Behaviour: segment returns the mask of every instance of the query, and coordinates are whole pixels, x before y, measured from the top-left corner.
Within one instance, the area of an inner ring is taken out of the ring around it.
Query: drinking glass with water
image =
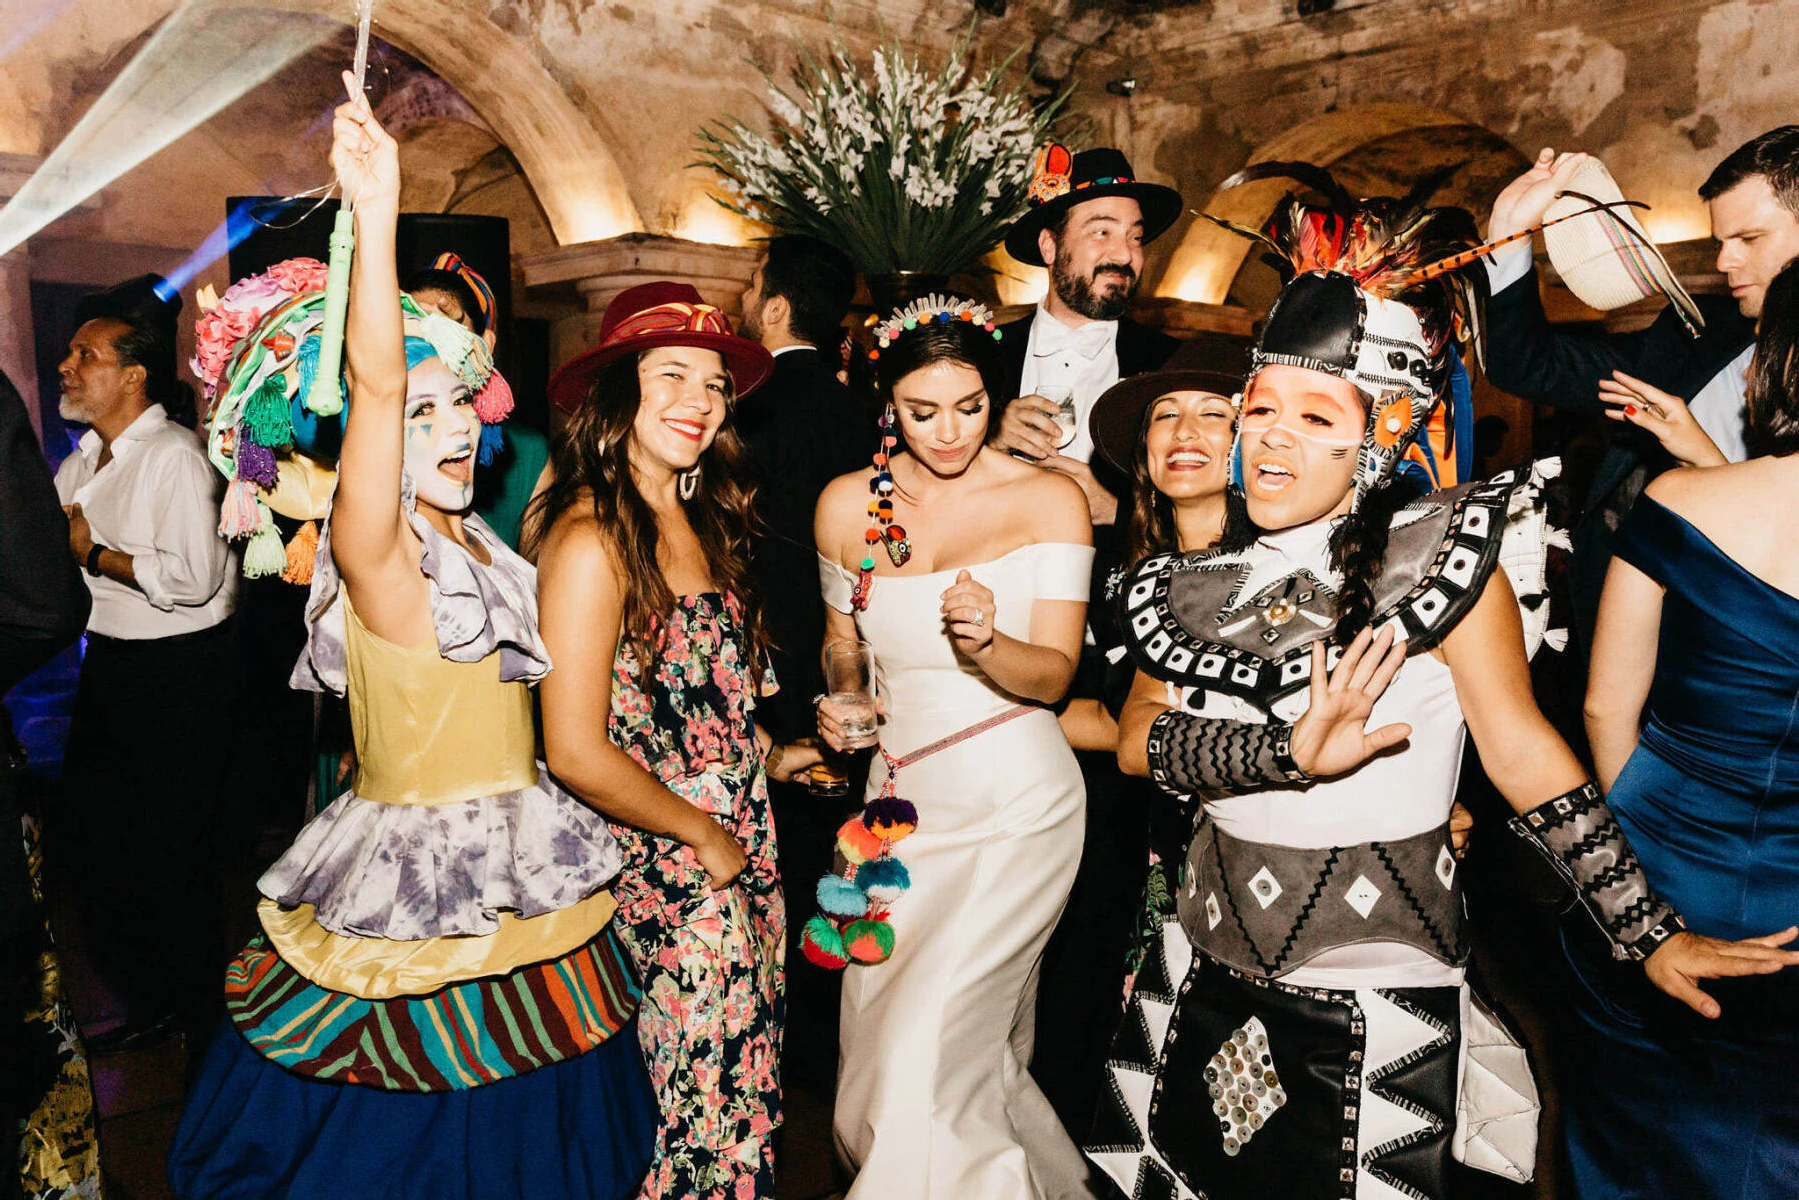
[[[828,646],[825,653],[826,702],[831,706],[831,714],[840,724],[845,749],[860,749],[876,745],[879,739],[876,694],[876,665],[872,647],[863,641],[838,641]]]

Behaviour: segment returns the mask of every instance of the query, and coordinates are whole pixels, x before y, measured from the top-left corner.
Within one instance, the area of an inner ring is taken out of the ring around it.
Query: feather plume
[[[1440,348],[1455,340],[1469,345],[1484,368],[1483,333],[1487,288],[1485,271],[1472,259],[1464,269],[1426,275],[1424,269],[1483,244],[1473,216],[1462,208],[1429,206],[1428,201],[1463,163],[1442,168],[1421,179],[1405,196],[1356,199],[1324,168],[1301,162],[1265,162],[1250,165],[1224,181],[1220,190],[1261,179],[1287,177],[1324,200],[1322,207],[1294,192],[1277,205],[1267,225],[1260,231],[1202,213],[1215,223],[1270,247],[1281,261],[1284,278],[1308,271],[1333,271],[1351,276],[1361,289],[1377,297],[1404,303],[1418,312],[1427,336]]]

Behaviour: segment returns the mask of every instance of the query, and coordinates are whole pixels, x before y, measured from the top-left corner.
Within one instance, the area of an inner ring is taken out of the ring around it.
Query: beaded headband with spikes
[[[947,323],[957,320],[973,323],[990,333],[995,341],[1002,340],[1002,331],[997,328],[994,313],[984,305],[971,299],[933,293],[919,299],[891,313],[876,324],[873,331],[878,345],[867,353],[871,363],[880,359],[880,350],[890,347],[893,342],[907,332],[932,323]]]

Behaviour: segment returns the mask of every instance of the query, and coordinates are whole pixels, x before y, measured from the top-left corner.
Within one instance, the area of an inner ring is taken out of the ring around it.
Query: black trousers
[[[1081,1145],[1091,1128],[1103,1081],[1110,1046],[1122,1015],[1127,956],[1141,909],[1148,868],[1150,783],[1122,775],[1112,753],[1077,752],[1087,792],[1085,837],[1082,857],[1068,902],[1046,949],[1040,975],[1032,1074],[1073,1140]]]
[[[236,758],[255,759],[258,747],[242,744],[237,734],[238,642],[235,620],[208,629],[165,639],[123,640],[90,635],[81,669],[64,763],[62,802],[45,832],[53,885],[72,900],[79,914],[90,961],[105,983],[127,1006],[134,1023],[176,1014],[184,1027],[203,1034],[221,1003],[224,962],[218,831],[225,825],[228,785]]]

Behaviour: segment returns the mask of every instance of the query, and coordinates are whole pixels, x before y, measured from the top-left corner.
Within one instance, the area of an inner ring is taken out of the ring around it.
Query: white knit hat
[[[1542,229],[1550,260],[1573,295],[1594,309],[1611,310],[1663,293],[1674,303],[1689,327],[1702,327],[1704,323],[1696,305],[1630,208],[1622,205],[1583,214],[1596,202],[1615,204],[1625,197],[1602,161],[1590,156],[1575,172],[1545,214],[1546,223],[1569,217]]]

